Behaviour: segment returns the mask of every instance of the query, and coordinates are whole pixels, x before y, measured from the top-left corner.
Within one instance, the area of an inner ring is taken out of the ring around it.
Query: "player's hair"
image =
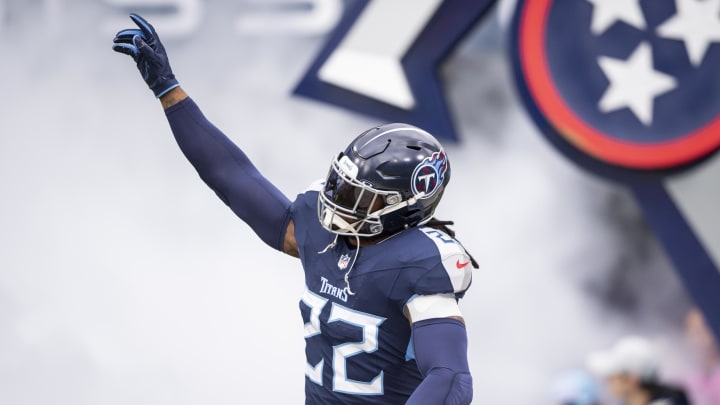
[[[445,233],[456,240],[462,246],[466,253],[469,257],[471,261],[473,268],[478,269],[479,267],[478,263],[474,258],[456,237],[454,231],[448,227],[454,225],[454,221],[447,221],[439,220],[433,217],[424,225],[438,230],[439,230]]]

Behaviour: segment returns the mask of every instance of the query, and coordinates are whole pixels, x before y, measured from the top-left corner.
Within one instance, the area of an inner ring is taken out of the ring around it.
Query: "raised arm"
[[[202,179],[235,214],[250,226],[265,243],[278,250],[297,256],[293,230],[290,220],[290,201],[258,171],[243,151],[238,148],[233,142],[211,123],[207,120],[198,107],[185,93],[181,88],[177,87],[161,97],[168,121],[180,149],[195,168]]]
[[[298,255],[289,208],[291,203],[276,187],[263,177],[243,152],[204,116],[198,107],[180,87],[172,72],[164,49],[153,27],[139,16],[131,13],[131,18],[140,28],[121,31],[115,36],[113,50],[133,56],[145,81],[161,102],[178,145],[203,180],[232,210],[237,216],[247,223],[264,242],[274,248],[294,256]]]

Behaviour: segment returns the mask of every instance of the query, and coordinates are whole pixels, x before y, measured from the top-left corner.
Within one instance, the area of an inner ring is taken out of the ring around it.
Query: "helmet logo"
[[[412,184],[412,189],[414,196],[423,193],[422,198],[428,198],[434,194],[443,182],[447,169],[447,158],[443,150],[441,150],[424,159],[421,163],[417,165],[413,172],[411,180]]]

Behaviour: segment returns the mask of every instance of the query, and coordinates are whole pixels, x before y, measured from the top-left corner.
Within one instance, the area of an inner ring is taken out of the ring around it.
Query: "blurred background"
[[[154,23],[168,51],[176,76],[210,119],[244,149],[264,174],[291,198],[326,173],[331,156],[379,120],[291,94],[349,3],[339,0],[315,9],[287,1],[234,0],[0,0],[0,335],[0,404],[160,404],[303,403],[304,343],[297,305],[304,286],[300,262],[270,250],[203,184],[177,148],[159,104],[142,81],[131,59],[110,50],[114,32],[132,25],[126,14],[136,10]],[[504,1],[465,38],[440,71],[461,141],[446,145],[454,176],[436,216],[456,221],[457,235],[480,262],[472,287],[461,304],[468,326],[476,404],[551,404],[554,385],[569,371],[583,368],[588,353],[607,347],[625,335],[643,335],[657,345],[666,379],[680,383],[697,365],[686,322],[692,303],[627,189],[589,174],[559,154],[538,132],[519,102],[506,53],[507,19],[513,4]]]

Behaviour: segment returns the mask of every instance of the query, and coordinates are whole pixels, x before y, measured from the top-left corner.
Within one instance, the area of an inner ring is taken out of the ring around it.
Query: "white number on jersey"
[[[378,335],[380,325],[384,322],[385,318],[353,310],[336,303],[332,303],[327,323],[341,322],[361,328],[363,333],[363,340],[356,342],[348,342],[334,346],[332,363],[333,371],[333,391],[359,395],[383,395],[383,375],[382,371],[369,382],[358,381],[347,378],[347,367],[346,360],[350,357],[362,353],[372,353],[378,349]],[[310,310],[310,320],[305,325],[305,335],[306,339],[321,333],[320,315],[328,300],[313,293],[306,289],[301,300]],[[322,385],[323,358],[314,366],[306,363],[306,374],[310,380],[318,385]]]

